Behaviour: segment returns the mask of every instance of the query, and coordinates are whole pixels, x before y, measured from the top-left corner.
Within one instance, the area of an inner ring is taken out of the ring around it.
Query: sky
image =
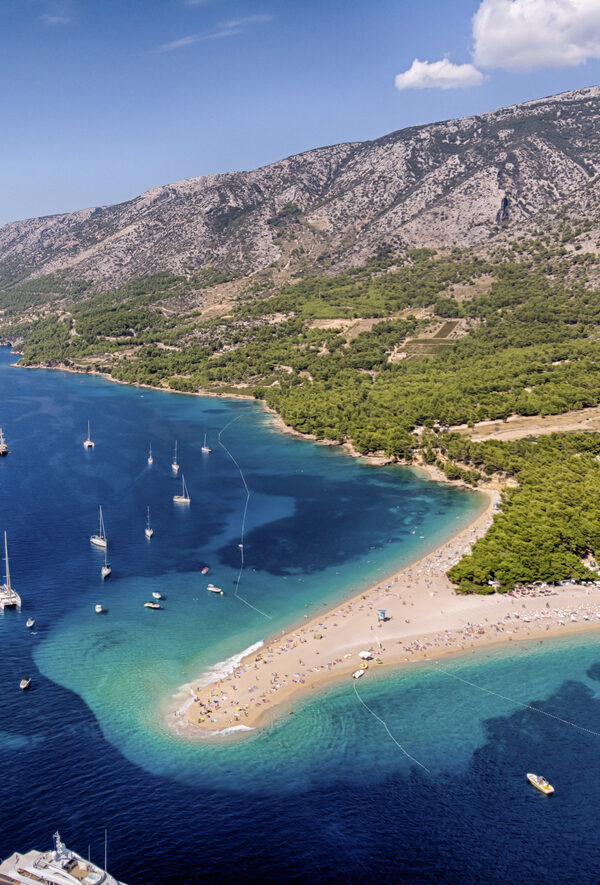
[[[252,169],[311,148],[340,142],[372,139],[404,127],[483,112],[519,102],[600,83],[600,0],[122,0],[0,0],[0,223],[125,201],[152,187],[205,174]]]

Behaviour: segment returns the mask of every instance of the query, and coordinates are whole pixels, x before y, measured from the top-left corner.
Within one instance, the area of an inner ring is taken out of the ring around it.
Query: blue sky
[[[0,0],[0,57],[2,133],[0,139],[0,222],[126,200],[153,186],[203,174],[256,167],[300,151],[337,142],[375,138],[405,126],[474,113],[600,82],[600,2],[591,0],[302,0]]]

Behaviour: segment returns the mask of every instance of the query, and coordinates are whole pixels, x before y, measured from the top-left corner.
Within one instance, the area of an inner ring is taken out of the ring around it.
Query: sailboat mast
[[[104,865],[104,871],[107,872],[107,829],[105,829],[105,838]]]
[[[7,544],[7,534],[5,530],[4,535],[5,556],[6,570],[6,586],[9,591],[11,589],[11,585],[10,574],[8,553]]]

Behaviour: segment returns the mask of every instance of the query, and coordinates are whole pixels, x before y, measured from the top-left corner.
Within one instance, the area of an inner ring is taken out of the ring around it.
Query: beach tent
[[[371,653],[368,651],[359,651],[358,656],[364,660],[370,660],[372,657]]]

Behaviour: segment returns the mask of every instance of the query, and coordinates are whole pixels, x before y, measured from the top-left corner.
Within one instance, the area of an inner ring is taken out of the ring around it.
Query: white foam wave
[[[218,680],[226,677],[233,673],[245,656],[251,654],[261,648],[265,643],[261,640],[242,651],[224,661],[217,663],[204,672],[198,680],[193,683],[194,688],[203,688]]]

